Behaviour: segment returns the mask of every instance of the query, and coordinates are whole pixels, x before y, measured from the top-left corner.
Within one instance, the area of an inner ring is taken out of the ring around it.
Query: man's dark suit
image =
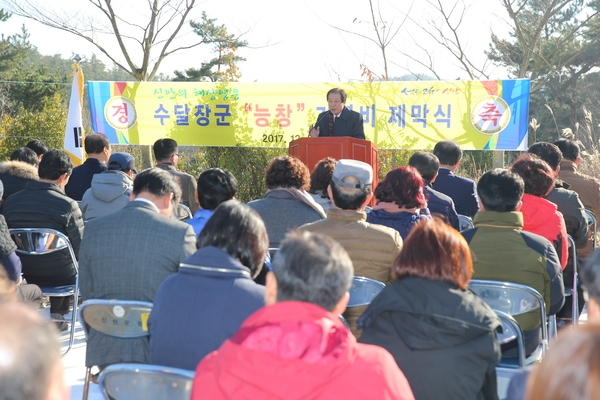
[[[457,230],[459,230],[459,221],[453,200],[448,196],[440,192],[433,189],[430,181],[424,179],[425,187],[425,193],[427,200],[427,207],[430,211],[431,214],[439,214],[446,218],[450,225]]]
[[[88,221],[86,225],[79,255],[79,268],[80,292],[83,299],[105,299],[138,300],[152,302],[159,285],[170,275],[178,271],[180,262],[196,251],[196,238],[191,225],[159,214],[152,204],[141,201],[133,201],[119,211]],[[148,338],[128,339],[113,338],[91,330],[88,337],[86,356],[86,366],[102,365],[123,362],[147,363],[149,351]]]
[[[348,136],[360,139],[365,139],[363,120],[362,116],[360,113],[350,110],[345,106],[339,117],[335,118],[334,123],[334,129],[333,136]],[[320,127],[320,132],[319,137],[329,137],[329,120],[330,110],[319,114],[315,128]]]
[[[475,214],[479,211],[479,207],[475,181],[473,180],[455,175],[447,168],[439,167],[438,175],[433,185],[433,189],[449,196],[454,202],[457,214],[465,215],[473,218]]]

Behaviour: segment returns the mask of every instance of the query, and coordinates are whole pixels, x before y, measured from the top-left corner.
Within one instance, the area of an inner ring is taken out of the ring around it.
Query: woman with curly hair
[[[520,210],[523,215],[523,230],[543,236],[553,244],[559,257],[562,269],[566,267],[568,259],[568,248],[566,226],[562,215],[557,209],[557,205],[543,198],[554,188],[556,177],[548,164],[534,154],[526,153],[518,157],[510,169],[524,180],[524,193]]]
[[[320,160],[316,165],[310,177],[311,182],[309,192],[315,201],[322,206],[325,211],[332,207],[332,202],[328,195],[327,190],[331,181],[332,176],[336,166],[337,160],[331,157],[327,157]]]
[[[326,214],[321,206],[317,204],[307,191],[310,186],[310,173],[308,169],[299,159],[288,156],[281,156],[272,160],[265,170],[265,179],[267,192],[262,199],[252,201],[247,204],[258,213],[264,221],[268,234],[271,248],[278,248],[280,243],[284,238],[287,232],[304,224],[326,218]]]
[[[383,181],[379,183],[375,190],[375,196],[379,201],[372,211],[367,214],[367,222],[387,226],[397,230],[403,239],[407,237],[412,227],[422,220],[426,220],[431,218],[427,205],[424,193],[424,183],[422,177],[414,167],[404,166],[394,169],[388,173]]]

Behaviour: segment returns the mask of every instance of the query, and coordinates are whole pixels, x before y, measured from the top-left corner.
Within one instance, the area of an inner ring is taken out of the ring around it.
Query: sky
[[[251,46],[238,52],[248,60],[239,65],[242,72],[241,82],[332,82],[363,81],[361,63],[377,74],[383,74],[382,55],[376,44],[366,38],[375,38],[376,32],[372,23],[368,0],[329,1],[325,0],[296,0],[292,1],[272,0],[208,0],[200,3],[190,17],[198,20],[202,11],[226,26],[230,33],[242,34]],[[468,75],[460,69],[455,58],[425,32],[442,23],[441,14],[432,8],[432,4],[441,3],[448,13],[454,8],[451,21],[457,24],[460,14],[465,13],[457,32],[467,54],[477,66],[485,65],[487,58],[484,52],[489,48],[491,31],[502,37],[506,37],[510,29],[499,0],[421,0],[394,2],[373,0],[380,34],[385,29],[397,33],[387,48],[389,77],[398,77],[411,73],[434,74],[422,65],[430,62],[441,79],[468,79]],[[31,35],[30,40],[42,54],[70,56],[73,52],[90,57],[93,52],[106,63],[111,62],[88,42],[75,36],[22,17],[13,16],[8,22],[0,23],[0,34],[8,35],[19,32],[24,23]],[[159,72],[173,76],[173,71],[193,67],[199,67],[201,62],[211,58],[210,47],[203,46],[171,55],[163,61]],[[92,8],[83,6],[83,0],[47,0],[41,4],[53,11],[84,21],[94,15]],[[142,21],[145,0],[131,0],[117,3],[128,22]],[[504,70],[488,63],[485,70],[491,80],[510,78]],[[175,44],[189,43],[196,37],[186,25]],[[102,44],[107,48],[116,48],[116,42],[104,37]],[[452,38],[450,31],[445,31],[445,37]],[[1,9],[5,0],[0,0]]]

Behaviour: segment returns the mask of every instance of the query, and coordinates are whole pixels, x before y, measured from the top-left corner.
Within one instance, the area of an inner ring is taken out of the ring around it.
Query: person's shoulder
[[[549,248],[553,247],[552,243],[549,240],[542,236],[528,231],[521,230],[519,233],[529,248],[541,254],[545,254]]]
[[[449,203],[453,203],[453,201],[451,197],[441,192],[429,187],[425,187],[427,193],[428,193],[439,201]]]
[[[452,176],[455,178],[455,182],[459,184],[462,184],[466,186],[473,186],[475,185],[475,181],[474,180],[467,177],[461,176],[456,174]]]

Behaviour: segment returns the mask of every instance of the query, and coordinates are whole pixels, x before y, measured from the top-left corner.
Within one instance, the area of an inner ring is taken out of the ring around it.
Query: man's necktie
[[[334,116],[330,111],[329,120],[329,136],[333,136],[334,130]]]

